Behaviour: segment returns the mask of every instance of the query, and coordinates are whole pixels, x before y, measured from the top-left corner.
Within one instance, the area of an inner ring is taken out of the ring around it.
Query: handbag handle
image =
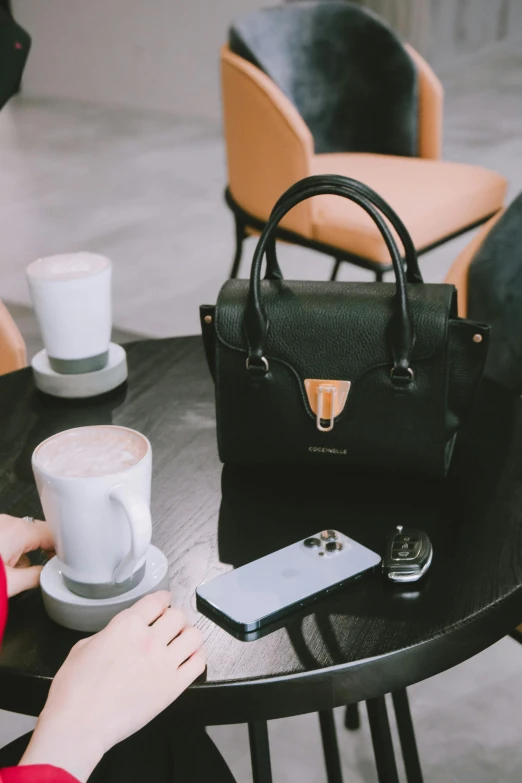
[[[374,190],[360,181],[340,175],[312,175],[301,180],[290,187],[278,200],[272,210],[271,215],[289,197],[298,192],[313,185],[328,184],[335,182],[346,187],[351,186],[358,192],[365,196],[387,217],[402,242],[404,249],[408,283],[422,283],[423,279],[419,267],[417,253],[409,232],[400,218],[387,202]],[[266,253],[267,259],[267,268],[265,279],[282,279],[283,277],[276,255],[276,240],[274,236],[268,244]]]
[[[363,194],[359,193],[351,183],[346,186],[335,178],[332,183],[327,176],[320,184],[314,184],[289,196],[285,194],[281,203],[269,218],[262,232],[255,250],[251,268],[250,281],[245,314],[245,329],[248,345],[247,371],[257,375],[265,375],[269,369],[267,360],[264,355],[264,345],[268,328],[268,322],[261,301],[261,269],[263,258],[269,243],[274,237],[278,224],[290,209],[308,198],[318,195],[340,195],[360,205],[374,220],[389,250],[396,278],[396,291],[394,297],[394,310],[391,321],[391,344],[393,359],[391,379],[394,384],[404,386],[409,384],[413,378],[413,372],[410,367],[410,359],[414,336],[409,310],[405,271],[399,251],[388,226],[381,214],[372,202]]]

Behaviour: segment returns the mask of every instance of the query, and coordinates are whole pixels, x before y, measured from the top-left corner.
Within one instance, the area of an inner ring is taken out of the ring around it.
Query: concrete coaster
[[[106,626],[113,617],[149,593],[164,589],[169,590],[170,585],[167,557],[156,547],[151,545],[146,560],[145,574],[140,584],[122,595],[106,599],[89,599],[74,594],[65,586],[57,557],[52,558],[45,566],[41,575],[41,587],[44,606],[50,618],[60,625],[70,629],[86,632],[97,632]]]
[[[31,361],[36,387],[42,391],[50,395],[62,398],[86,398],[100,395],[110,391],[119,386],[127,379],[127,363],[125,350],[121,346],[110,342],[108,363],[103,369],[87,373],[73,374],[61,374],[52,369],[45,349],[36,354]]]

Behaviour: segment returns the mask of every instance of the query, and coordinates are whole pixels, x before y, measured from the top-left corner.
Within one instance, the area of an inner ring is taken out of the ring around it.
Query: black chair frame
[[[392,271],[393,265],[380,263],[357,255],[338,247],[307,238],[288,229],[278,228],[275,236],[281,240],[317,251],[334,258],[334,264],[329,280],[336,280],[342,263],[349,263],[374,273],[376,282],[382,282],[385,273]],[[243,243],[248,236],[248,228],[258,232],[262,231],[267,222],[245,211],[235,200],[228,187],[225,191],[225,202],[234,215],[236,243],[235,252],[229,278],[237,278],[241,263]],[[486,222],[497,213],[494,212],[464,227],[417,251],[419,256],[424,254],[474,229]]]

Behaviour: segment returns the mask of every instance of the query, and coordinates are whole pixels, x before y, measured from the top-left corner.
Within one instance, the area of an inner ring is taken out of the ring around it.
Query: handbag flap
[[[283,362],[295,372],[303,385],[306,378],[338,379],[355,383],[367,372],[380,365],[393,365],[389,332],[394,310],[395,283],[312,282],[308,281],[264,280],[261,284],[261,299],[269,323],[265,344],[265,357],[269,361]],[[410,310],[415,335],[411,364],[439,355],[441,363],[440,372],[446,373],[448,329],[449,319],[458,317],[455,286],[444,284],[407,284]],[[216,312],[216,334],[220,345],[247,354],[247,342],[243,325],[249,286],[248,280],[229,280],[223,286],[218,297]]]

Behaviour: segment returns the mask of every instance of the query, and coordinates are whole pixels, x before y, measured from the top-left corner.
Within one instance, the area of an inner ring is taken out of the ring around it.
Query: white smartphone
[[[300,607],[376,568],[382,562],[379,555],[338,531],[326,530],[199,585],[196,591],[198,606],[206,614],[218,617],[234,628],[247,634],[277,620],[294,609]]]

